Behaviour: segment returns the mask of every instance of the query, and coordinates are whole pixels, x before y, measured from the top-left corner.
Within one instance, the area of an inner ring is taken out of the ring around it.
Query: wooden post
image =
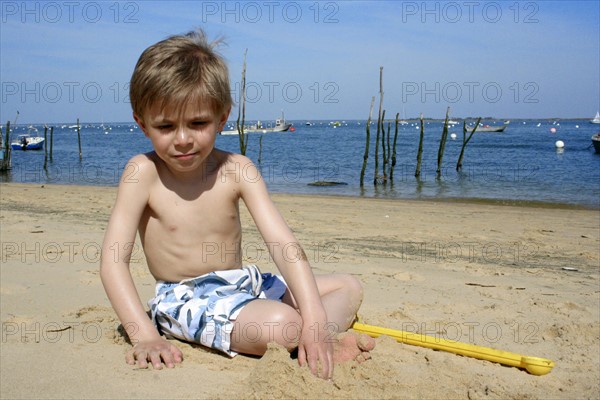
[[[10,139],[10,121],[7,121],[5,136],[4,150],[2,162],[0,164],[0,171],[6,171],[12,169],[12,149]],[[19,111],[16,111],[16,115],[12,126],[16,126],[19,114]]]
[[[44,165],[43,167],[45,171],[47,169],[48,151],[47,133],[48,129],[47,125],[45,125],[44,128]]]
[[[0,171],[6,171],[12,169],[12,161],[11,163],[12,152],[10,140],[10,121],[7,121],[6,128],[4,146],[3,158],[0,164]]]
[[[381,124],[380,123],[381,114],[379,114],[377,125],[376,134],[375,149],[374,160],[375,158],[374,175],[373,183],[376,187],[378,178],[379,162],[379,141]]]
[[[393,183],[393,174],[396,163],[396,149],[398,133],[399,119],[399,113],[396,114],[395,123],[395,131],[393,143],[392,158],[389,179],[390,177],[390,182]]]
[[[364,177],[367,165],[369,151],[370,137],[370,126],[372,117],[372,113],[374,105],[375,97],[373,96],[372,98],[369,115],[366,126],[366,138],[365,151],[363,157],[363,163],[360,176],[360,188],[364,187]]]
[[[77,120],[77,130],[78,140],[79,152],[79,156],[80,162],[82,159],[82,154],[81,139],[80,130],[80,126],[79,117]]]
[[[448,124],[450,108],[448,106],[447,110],[443,128],[442,136],[440,142],[438,153],[437,169],[436,174],[437,172],[437,178],[440,178],[441,174],[441,169],[444,152],[448,134]]]
[[[415,172],[415,177],[420,178],[422,159],[423,146],[424,136],[424,124],[423,115],[421,112],[420,117],[420,138],[418,151],[417,156],[417,166]]]
[[[479,117],[475,125],[475,126],[468,137],[467,139],[466,135],[467,129],[466,124],[466,120],[464,121],[463,126],[463,143],[461,149],[461,150],[457,163],[456,170],[459,171],[462,169],[462,163],[466,146],[471,139],[477,128],[481,120],[481,117]]]
[[[51,163],[53,160],[53,127],[51,127],[50,130],[50,148],[49,157]]]
[[[376,137],[375,160],[374,183],[374,185],[377,185],[378,174],[379,164],[378,156],[379,140],[380,131],[382,126],[382,107],[384,95],[383,88],[383,80],[382,82],[383,74],[383,66],[380,66],[380,80],[379,78],[380,86],[380,92],[379,90],[380,96],[379,107],[377,129]]]
[[[238,117],[236,123],[236,127],[238,131],[238,134],[240,146],[240,152],[242,155],[246,155],[246,151],[248,139],[244,131],[245,116],[246,100],[246,64],[247,48],[244,54],[244,60],[243,65],[240,97],[240,101],[238,111]],[[240,117],[241,119],[241,125],[240,122]]]
[[[385,117],[385,110],[383,110],[381,124],[381,136],[382,158],[382,183],[385,185],[387,182],[387,174],[388,156],[388,152],[386,148],[386,140]],[[389,128],[388,133],[389,135]]]
[[[261,134],[260,136],[259,143],[259,152],[257,162],[260,166],[261,163],[262,153],[262,143],[264,135],[265,134]]]

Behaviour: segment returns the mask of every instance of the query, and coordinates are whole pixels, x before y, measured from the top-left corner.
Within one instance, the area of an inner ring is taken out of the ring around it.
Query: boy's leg
[[[345,274],[326,274],[322,275],[315,275],[315,278],[323,306],[327,315],[328,322],[333,324],[337,332],[344,332],[352,325],[363,298],[363,291],[362,286],[358,280],[351,275]],[[283,297],[283,302],[297,309],[297,305],[289,289]]]
[[[267,344],[274,341],[291,351],[297,347],[302,325],[302,320],[297,310],[289,305],[278,301],[258,299],[250,302],[241,310],[235,321],[231,336],[231,350],[244,354],[263,355],[267,348]]]
[[[336,364],[352,360],[362,361],[370,358],[369,352],[374,349],[375,345],[374,339],[364,334],[345,332],[353,323],[363,298],[362,284],[353,276],[346,274],[329,274],[325,275],[315,275],[315,279],[328,320],[339,334],[334,345],[333,359]],[[296,308],[296,303],[291,294],[288,290],[284,296],[283,301]]]
[[[263,355],[269,342],[274,341],[284,346],[290,351],[297,347],[299,337],[302,327],[302,320],[292,295],[288,289],[283,298],[283,302],[259,299],[249,302],[242,310],[237,317],[231,337],[231,350],[246,354]],[[362,301],[362,286],[358,280],[351,275],[341,274],[315,275],[317,285],[329,322],[334,324],[337,332],[344,332],[351,326]],[[334,349],[334,361],[339,362],[355,359],[368,358],[367,352],[374,348],[375,344],[373,339],[365,335],[344,334],[340,336],[337,344]]]

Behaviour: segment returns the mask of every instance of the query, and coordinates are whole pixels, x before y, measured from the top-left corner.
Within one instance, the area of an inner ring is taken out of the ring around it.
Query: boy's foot
[[[337,343],[334,344],[333,360],[335,364],[341,363],[354,360],[362,362],[371,358],[370,351],[374,349],[375,345],[375,340],[366,334],[361,334],[350,332],[345,332],[337,335]]]

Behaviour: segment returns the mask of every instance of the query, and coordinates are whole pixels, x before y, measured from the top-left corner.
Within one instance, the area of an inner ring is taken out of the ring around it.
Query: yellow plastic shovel
[[[529,373],[535,375],[544,375],[550,372],[555,365],[553,361],[547,359],[535,357],[525,356],[518,354],[445,339],[409,332],[379,327],[355,322],[351,328],[357,331],[364,333],[372,337],[376,338],[382,335],[389,336],[402,343],[438,350],[444,351],[465,356],[494,362],[509,366],[525,369]]]

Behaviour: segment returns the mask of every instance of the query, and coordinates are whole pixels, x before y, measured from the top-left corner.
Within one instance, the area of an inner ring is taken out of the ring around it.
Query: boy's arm
[[[312,372],[316,374],[317,370],[317,360],[321,365],[321,371],[322,377],[328,378],[332,376],[333,369],[332,354],[332,345],[327,339],[330,334],[328,330],[327,318],[308,259],[294,235],[270,198],[259,172],[249,159],[241,156],[235,161],[245,164],[243,168],[244,176],[240,177],[241,195],[278,268],[281,272],[299,308],[303,323],[298,355],[299,362],[303,365],[307,362]],[[244,179],[251,176],[253,179]]]
[[[174,346],[162,338],[147,315],[143,306],[129,270],[129,262],[134,245],[137,230],[141,216],[148,202],[149,194],[149,172],[153,167],[145,156],[135,156],[125,167],[119,186],[116,202],[111,215],[105,235],[101,255],[100,276],[108,297],[121,322],[134,346],[128,353],[126,357],[129,364],[133,364],[137,361],[138,367],[145,368],[149,360],[155,368],[161,368],[161,359],[168,368],[182,360],[181,352]]]

